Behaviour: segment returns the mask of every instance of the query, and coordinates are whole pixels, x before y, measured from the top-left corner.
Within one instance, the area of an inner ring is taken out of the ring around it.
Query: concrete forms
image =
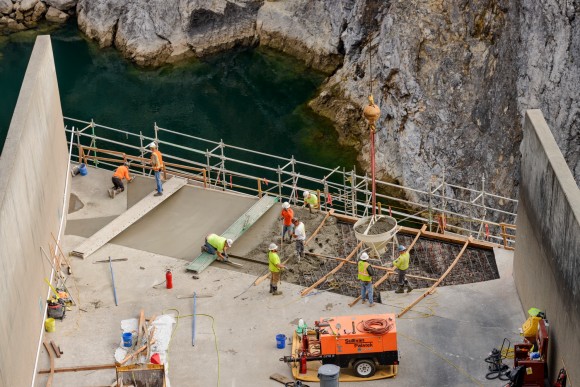
[[[45,315],[47,288],[43,279],[50,277],[51,267],[40,251],[41,247],[48,251],[49,243],[53,243],[51,233],[58,236],[61,228],[68,196],[65,191],[68,177],[68,159],[62,112],[50,38],[46,36],[39,36],[36,41],[24,79],[0,161],[0,293],[3,297],[3,313],[0,319],[0,386],[26,386],[31,384],[41,329]]]
[[[550,376],[555,377],[557,371],[566,364],[571,381],[580,381],[580,371],[577,367],[580,362],[580,331],[577,326],[580,319],[580,236],[580,192],[540,110],[528,110],[525,117],[524,138],[520,147],[522,158],[520,189],[517,224],[517,241],[514,262],[515,281],[524,309],[535,307],[545,310],[550,323],[549,366]]]

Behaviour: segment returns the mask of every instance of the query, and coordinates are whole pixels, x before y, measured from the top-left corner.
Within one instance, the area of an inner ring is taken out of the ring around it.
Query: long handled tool
[[[115,305],[118,306],[118,302],[117,297],[115,283],[114,274],[112,266],[111,257],[109,256],[110,269],[112,278],[112,282],[114,294]]]

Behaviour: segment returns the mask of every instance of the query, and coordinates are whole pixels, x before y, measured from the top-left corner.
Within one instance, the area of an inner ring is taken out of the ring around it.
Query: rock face
[[[222,0],[181,0],[175,3],[162,0],[139,0],[128,2],[113,0],[96,1],[92,0],[80,0],[77,6],[79,28],[91,38],[97,40],[102,47],[114,44],[125,56],[141,65],[150,66],[178,60],[191,55],[204,55],[233,47],[239,44],[250,44],[256,40],[256,16],[264,0],[240,0],[236,1]]]
[[[47,21],[55,23],[64,23],[70,16],[74,15],[77,0],[0,0],[0,33],[7,31],[10,32],[16,32],[36,27],[38,22],[45,18]]]

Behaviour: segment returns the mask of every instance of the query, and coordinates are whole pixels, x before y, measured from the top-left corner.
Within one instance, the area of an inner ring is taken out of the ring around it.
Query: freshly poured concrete
[[[289,367],[277,359],[289,353],[289,349],[277,350],[275,336],[281,332],[290,337],[299,317],[311,324],[320,317],[385,312],[397,312],[420,295],[420,291],[400,295],[390,294],[381,296],[385,304],[371,309],[360,303],[352,308],[347,305],[352,299],[336,294],[325,292],[303,298],[299,297],[300,286],[284,283],[280,287],[284,295],[276,298],[268,294],[268,280],[256,287],[252,286],[240,297],[233,299],[249,287],[256,276],[227,270],[213,264],[195,280],[183,269],[187,263],[182,260],[114,244],[108,244],[85,260],[71,258],[75,277],[66,282],[81,305],[67,315],[63,322],[57,321],[57,332],[45,335],[60,345],[65,354],[55,362],[57,367],[112,363],[114,350],[120,343],[121,330],[119,324],[122,319],[138,317],[140,308],[144,308],[147,316],[178,311],[182,316],[170,346],[169,363],[169,376],[173,386],[216,386],[219,373],[220,386],[282,386],[268,377],[275,372],[291,377]],[[365,386],[405,385],[422,386],[466,386],[481,385],[498,386],[498,381],[486,381],[487,364],[483,360],[494,347],[499,347],[505,336],[517,342],[518,330],[525,318],[516,294],[511,273],[512,253],[497,250],[501,278],[487,283],[442,288],[396,322],[399,334],[400,364],[398,376],[393,380],[365,382]],[[55,374],[54,385],[73,386],[109,385],[114,380],[114,369],[89,372]],[[213,294],[213,298],[200,298],[197,302],[196,346],[192,346],[192,317],[192,299],[177,299],[177,295],[188,295],[195,291],[202,294]],[[129,258],[126,262],[113,263],[119,306],[115,306],[108,263],[92,263],[97,260],[106,259],[109,255],[113,258]],[[253,235],[257,246],[264,229],[259,226],[247,230],[239,247],[241,252],[250,250]],[[193,239],[213,230],[203,229],[204,221],[196,229],[197,234],[174,231],[175,237],[167,240],[165,244],[180,243],[183,238],[196,243]],[[145,221],[154,222],[159,218],[180,220],[182,214],[164,208],[172,206],[163,203],[156,217]],[[152,288],[164,280],[167,267],[173,269],[174,289]],[[66,235],[63,248],[69,250],[83,241],[82,236]],[[219,368],[210,318],[201,314],[213,316],[219,354]],[[249,199],[231,196],[228,203],[234,206]],[[42,349],[40,368],[48,368],[48,358]],[[184,195],[191,201],[197,196],[196,190],[187,190]],[[36,385],[43,386],[47,376],[38,376]],[[146,245],[148,235],[143,235],[141,243]],[[276,216],[274,210],[266,216]]]

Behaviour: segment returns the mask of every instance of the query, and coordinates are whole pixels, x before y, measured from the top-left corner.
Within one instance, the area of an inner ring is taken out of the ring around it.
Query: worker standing
[[[296,253],[298,257],[299,262],[301,258],[304,258],[304,246],[306,238],[306,235],[304,223],[299,221],[297,218],[293,218],[294,230],[292,236],[296,243]]]
[[[271,275],[270,289],[270,293],[275,296],[277,295],[281,295],[283,291],[278,291],[278,283],[280,282],[281,274],[281,270],[285,268],[285,265],[282,264],[279,256],[277,252],[278,248],[277,244],[271,243],[269,246],[268,260],[269,262],[269,268]]]
[[[393,261],[393,265],[397,268],[398,276],[398,287],[395,291],[395,293],[403,293],[405,286],[407,289],[407,294],[413,290],[408,281],[405,277],[406,271],[409,267],[409,263],[410,255],[405,246],[399,244],[398,248],[399,252],[399,257]]]
[[[156,143],[152,142],[149,146],[151,150],[151,165],[154,172],[155,180],[156,180],[157,192],[154,196],[161,196],[163,191],[162,187],[161,178],[161,171],[163,170],[164,166],[161,152],[159,151]]]
[[[228,258],[227,250],[232,246],[233,242],[231,239],[227,239],[223,237],[216,234],[209,234],[205,240],[205,244],[201,248],[201,252],[206,252],[210,254],[217,254],[218,258],[218,261],[227,262],[229,257]]]
[[[294,226],[292,221],[294,217],[294,213],[290,206],[290,202],[284,202],[282,205],[283,208],[281,212],[281,218],[279,219],[283,220],[282,242],[284,239],[287,232],[288,234],[288,242],[290,242],[292,237],[293,231]]]
[[[365,304],[368,296],[369,307],[374,307],[375,305],[373,301],[373,289],[372,278],[374,274],[373,270],[371,266],[367,261],[369,258],[368,253],[364,252],[359,256],[358,269],[358,278],[361,282],[361,293],[362,303]]]
[[[124,186],[122,180],[126,179],[129,184],[134,178],[131,177],[128,170],[129,164],[126,162],[117,168],[112,177],[112,182],[114,186],[110,189],[108,191],[110,198],[114,198],[116,194],[118,194],[124,191]]]
[[[311,214],[313,213],[313,210],[317,210],[319,208],[317,196],[312,194],[308,191],[304,191],[303,194],[304,199],[304,203],[303,207],[308,207]]]

